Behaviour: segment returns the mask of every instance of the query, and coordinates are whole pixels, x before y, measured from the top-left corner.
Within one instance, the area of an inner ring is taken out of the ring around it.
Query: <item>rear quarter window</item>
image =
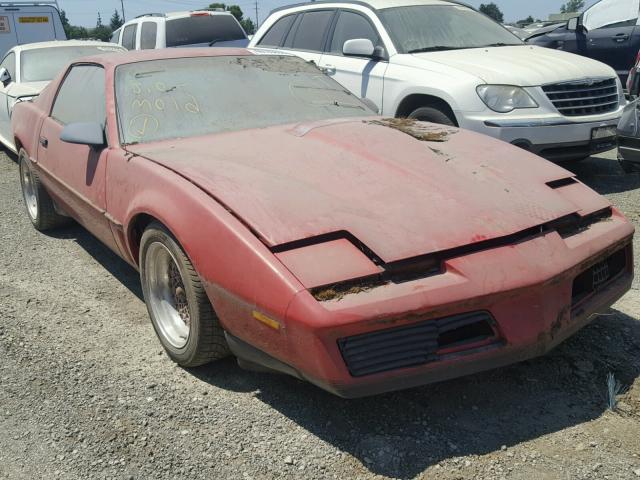
[[[199,15],[182,18],[170,19],[166,23],[166,47],[174,47],[201,44],[213,44],[217,42],[246,39],[246,35],[233,15]]]
[[[154,49],[156,45],[157,28],[157,24],[154,22],[143,22],[141,27],[140,46],[141,49]]]
[[[130,50],[135,49],[135,40],[137,28],[137,24],[133,24],[125,27],[122,34],[122,46]]]

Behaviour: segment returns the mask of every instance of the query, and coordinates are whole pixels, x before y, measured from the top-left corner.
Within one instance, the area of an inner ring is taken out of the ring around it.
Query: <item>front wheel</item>
[[[450,126],[455,126],[454,120],[446,113],[437,108],[433,107],[420,107],[411,112],[408,116],[408,118],[417,120]]]
[[[170,232],[163,225],[153,222],[143,233],[140,249],[140,274],[145,301],[154,328],[162,345],[172,360],[184,367],[195,367],[227,356],[229,352],[222,328],[201,283],[200,279],[191,262]]]

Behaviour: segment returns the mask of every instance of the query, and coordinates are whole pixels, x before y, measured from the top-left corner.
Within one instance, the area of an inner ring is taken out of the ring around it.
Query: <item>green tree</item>
[[[584,7],[584,0],[568,0],[561,8],[561,13],[568,13],[581,12]]]
[[[500,9],[495,3],[492,2],[487,4],[481,4],[479,8],[480,11],[500,23],[503,23],[504,19],[504,15]]]
[[[519,20],[515,23],[519,26],[525,26],[535,22],[535,20],[530,14],[527,18],[520,20]]]
[[[237,5],[227,5],[223,3],[211,3],[207,9],[211,10],[216,9],[227,11],[233,15],[238,21],[246,32],[247,34],[251,34],[255,33],[256,27],[255,23],[249,18],[245,18],[242,9]]]
[[[256,29],[255,23],[249,18],[246,18],[239,22],[243,28],[248,35],[251,35],[255,33]]]
[[[123,21],[119,14],[119,12],[115,8],[114,13],[111,17],[110,22],[110,28],[114,31],[121,27],[123,25]]]
[[[109,41],[113,33],[110,27],[103,24],[100,13],[98,13],[97,23],[95,28],[91,30],[90,35],[91,37],[105,42]]]

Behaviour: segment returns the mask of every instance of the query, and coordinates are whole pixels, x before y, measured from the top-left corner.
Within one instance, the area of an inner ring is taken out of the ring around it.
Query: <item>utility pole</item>
[[[257,32],[259,22],[258,15],[258,0],[255,0],[255,17],[256,21],[255,28]]]
[[[122,19],[123,23],[126,22],[125,15],[124,4],[124,0],[121,0]]]

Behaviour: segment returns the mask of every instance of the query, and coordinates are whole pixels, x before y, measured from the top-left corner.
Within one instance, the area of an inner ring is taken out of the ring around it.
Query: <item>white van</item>
[[[248,37],[237,19],[230,12],[204,11],[171,12],[166,14],[154,13],[141,15],[127,22],[112,34],[111,42],[132,50],[155,49],[177,47],[246,47],[249,41]]]
[[[0,58],[14,46],[38,42],[67,39],[61,20],[57,0],[32,2],[26,1],[0,2]]]

